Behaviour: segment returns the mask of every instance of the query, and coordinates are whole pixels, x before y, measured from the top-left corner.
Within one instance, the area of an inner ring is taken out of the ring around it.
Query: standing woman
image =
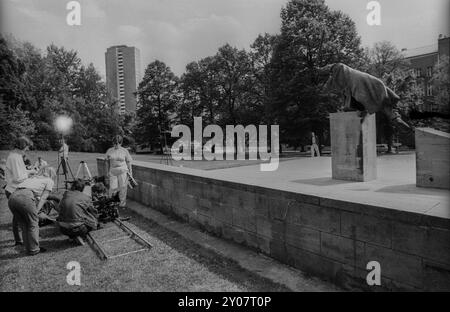
[[[106,154],[107,164],[107,169],[109,180],[109,195],[112,196],[117,190],[119,193],[120,205],[121,209],[126,207],[127,188],[128,182],[128,172],[132,177],[132,164],[131,166],[132,159],[127,149],[126,149],[121,146],[123,139],[121,135],[116,135],[113,140],[114,146],[109,149]]]
[[[18,222],[22,230],[23,239],[26,251],[30,255],[35,255],[46,250],[39,246],[39,220],[38,213],[42,208],[46,201],[49,194],[52,190],[56,174],[54,169],[50,167],[43,168],[43,174],[34,176],[30,178],[25,179],[22,183],[18,184],[16,189],[9,199],[8,204],[11,211]]]

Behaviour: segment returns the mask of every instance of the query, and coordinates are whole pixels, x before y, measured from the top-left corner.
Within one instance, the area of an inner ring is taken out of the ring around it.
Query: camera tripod
[[[83,175],[81,179],[84,180],[92,180],[92,176],[88,167],[85,161],[80,161],[75,178],[77,179],[79,178],[79,174],[82,173]]]
[[[68,158],[62,157],[58,155],[58,162],[56,178],[57,192],[59,189],[59,177],[60,175],[64,175],[64,181],[65,187],[67,190],[68,176],[69,172],[72,179],[73,180],[74,180],[74,176],[68,160]],[[62,169],[62,173],[60,172]]]
[[[64,174],[65,179],[64,181],[65,185],[65,189],[67,189],[67,185],[77,179],[81,179],[84,181],[90,181],[92,180],[92,176],[88,167],[85,161],[80,161],[75,177],[74,176],[68,161],[68,158],[61,157],[58,165],[57,174],[57,192],[59,189],[59,176]],[[72,178],[72,181],[68,181],[67,176],[68,171],[69,172]],[[60,168],[62,168],[63,173],[61,174],[60,172]],[[81,172],[82,176],[80,178],[80,174]]]

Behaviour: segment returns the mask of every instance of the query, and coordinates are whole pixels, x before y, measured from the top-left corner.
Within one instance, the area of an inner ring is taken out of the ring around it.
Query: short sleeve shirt
[[[53,180],[51,178],[39,176],[35,176],[27,179],[18,185],[17,188],[24,188],[29,189],[33,192],[35,196],[39,198],[45,190],[46,191],[52,191],[54,184]]]
[[[6,162],[5,179],[7,183],[6,190],[11,193],[16,189],[17,185],[23,181],[28,178],[28,174],[23,158],[21,154],[15,152],[11,152],[8,157]]]
[[[114,176],[123,174],[124,173],[128,171],[127,162],[131,162],[133,160],[132,159],[127,149],[126,149],[122,147],[118,147],[118,148],[113,147],[107,150],[106,156],[110,161],[110,174],[114,175]]]
[[[113,147],[109,149],[108,150],[106,154],[107,158],[111,161],[111,166],[112,168],[125,167],[126,169],[127,164],[125,163],[133,161],[127,149],[126,149],[122,147],[117,148]]]

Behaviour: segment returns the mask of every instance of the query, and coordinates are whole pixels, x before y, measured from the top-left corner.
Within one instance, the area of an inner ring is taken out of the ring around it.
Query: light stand
[[[64,179],[65,189],[67,189],[67,184],[69,183],[68,178],[68,172],[72,178],[73,181],[74,179],[74,175],[73,175],[67,156],[67,160],[64,156],[64,146],[65,144],[64,135],[61,136],[62,140],[62,143],[61,148],[63,149],[62,154],[62,156],[60,156],[60,152],[58,149],[57,160],[58,165],[57,168],[57,177],[56,175],[57,183],[56,181],[57,187],[57,192],[59,189],[59,177],[60,175],[64,175]],[[60,170],[62,170],[62,173],[60,173]]]

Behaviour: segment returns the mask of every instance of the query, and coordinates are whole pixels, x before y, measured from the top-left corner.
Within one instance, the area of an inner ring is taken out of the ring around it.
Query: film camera
[[[118,208],[120,201],[118,193],[111,197],[108,196],[106,188],[102,182],[97,181],[92,187],[92,199],[94,206],[98,212],[98,220],[105,223],[119,218],[119,212]]]

